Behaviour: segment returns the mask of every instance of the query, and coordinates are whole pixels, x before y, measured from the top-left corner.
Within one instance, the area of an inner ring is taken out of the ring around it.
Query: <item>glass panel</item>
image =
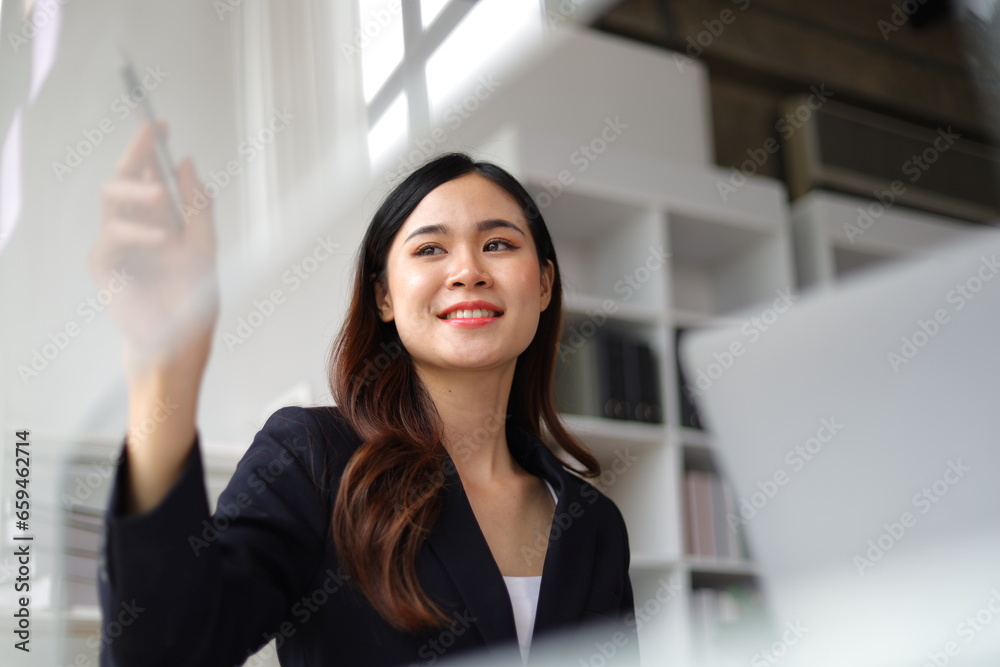
[[[403,25],[400,0],[359,0],[359,24],[354,46],[360,50],[362,59],[363,88],[366,103],[370,102],[402,60],[404,52]]]
[[[526,47],[539,42],[542,34],[541,15],[539,0],[481,0],[470,11],[428,60],[426,70],[428,93],[432,118],[440,118],[462,91],[474,83],[476,77],[482,78],[489,85],[480,85],[476,90],[477,100],[474,107],[501,82],[490,79],[490,75],[505,69],[506,62],[525,52]]]
[[[409,140],[408,113],[408,100],[405,92],[399,95],[387,109],[385,113],[373,124],[368,134],[368,147],[371,165],[374,171],[381,167],[392,153],[402,148]]]
[[[433,22],[441,12],[448,4],[450,0],[421,0],[421,11],[422,27],[426,30]]]

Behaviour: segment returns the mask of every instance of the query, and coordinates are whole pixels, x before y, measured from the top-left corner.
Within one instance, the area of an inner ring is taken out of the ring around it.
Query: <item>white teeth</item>
[[[464,318],[493,317],[498,317],[500,313],[493,311],[482,309],[477,309],[475,310],[458,310],[450,312],[445,315],[445,319]]]

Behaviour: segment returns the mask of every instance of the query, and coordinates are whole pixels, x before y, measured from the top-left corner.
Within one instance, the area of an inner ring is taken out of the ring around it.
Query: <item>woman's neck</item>
[[[444,444],[462,479],[474,482],[484,482],[508,476],[516,471],[516,466],[509,452],[506,439],[506,414],[515,365],[513,360],[508,367],[481,371],[466,371],[447,369],[422,369],[418,367],[417,371],[436,406],[444,425]]]

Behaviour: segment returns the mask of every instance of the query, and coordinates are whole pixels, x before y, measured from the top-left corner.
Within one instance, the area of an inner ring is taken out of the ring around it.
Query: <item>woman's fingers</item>
[[[177,167],[178,186],[183,204],[183,215],[185,226],[196,224],[204,220],[211,220],[212,212],[212,199],[205,194],[201,184],[196,175],[193,163],[190,158],[185,158]]]
[[[119,162],[116,174],[102,184],[100,196],[101,229],[89,257],[90,268],[98,283],[103,284],[116,272],[128,276],[128,288],[107,306],[125,337],[127,349],[158,359],[168,359],[189,340],[209,341],[219,311],[218,276],[216,270],[216,247],[211,198],[204,195],[190,158],[177,165],[176,174],[181,202],[174,201],[159,171],[155,148],[156,130],[165,138],[166,126],[162,121],[155,127],[145,123],[130,140]]]
[[[114,219],[107,222],[98,243],[93,247],[90,256],[90,266],[92,274],[97,281],[101,282],[114,271],[123,268],[128,269],[140,277],[140,282],[145,282],[150,277],[160,273],[162,250],[169,240],[170,232],[162,228],[152,227],[128,220]]]
[[[124,179],[151,180],[158,177],[159,172],[154,149],[155,138],[154,127],[148,123],[144,123],[129,143],[118,164],[117,175]],[[165,140],[168,130],[166,123],[161,120],[157,122],[156,130]]]
[[[143,247],[154,246],[166,242],[170,237],[170,231],[160,226],[155,227],[139,223],[129,219],[115,218],[108,222],[108,233],[116,245],[122,246],[125,250],[138,246]]]
[[[102,184],[101,200],[102,220],[123,219],[132,220],[152,226],[168,226],[173,223],[166,188],[161,183],[118,179],[112,179]]]

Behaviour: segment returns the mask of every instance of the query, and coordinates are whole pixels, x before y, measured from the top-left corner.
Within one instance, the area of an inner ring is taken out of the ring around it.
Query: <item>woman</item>
[[[178,166],[184,224],[181,233],[171,231],[171,204],[155,173],[151,127],[144,127],[126,151],[117,176],[103,189],[103,231],[91,259],[97,279],[125,263],[140,274],[130,294],[112,305],[126,341],[130,425],[109,506],[99,593],[106,619],[128,604],[140,609],[119,637],[103,636],[102,665],[233,665],[275,637],[282,665],[407,665],[457,657],[527,661],[532,640],[559,636],[559,664],[635,664],[637,652],[626,528],[616,505],[562,464],[539,438],[543,419],[558,445],[584,466],[583,475],[599,474],[598,462],[564,430],[551,401],[551,381],[561,325],[561,282],[550,236],[528,193],[505,170],[458,154],[444,155],[416,170],[387,197],[371,221],[359,254],[350,309],[330,356],[330,384],[336,407],[281,409],[268,418],[209,516],[194,411],[218,311],[211,209],[199,192],[190,160]]]

